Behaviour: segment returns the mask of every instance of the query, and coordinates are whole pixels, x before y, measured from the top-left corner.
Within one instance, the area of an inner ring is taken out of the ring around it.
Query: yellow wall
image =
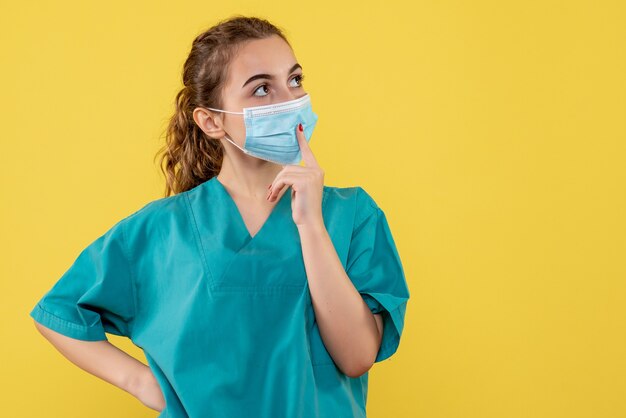
[[[311,2],[198,1],[140,2],[3,2],[0,7],[2,151],[0,155],[2,190],[1,221],[0,306],[2,313],[2,415],[9,417],[149,417],[157,415],[126,393],[70,364],[37,332],[28,313],[38,298],[56,281],[83,248],[109,226],[151,200],[162,197],[164,182],[152,158],[163,140],[161,135],[180,84],[180,72],[194,36],[220,19],[236,13],[262,16],[285,28],[306,76],[305,84],[320,119],[310,144],[331,186],[362,185],[386,212],[404,264],[411,293],[401,347],[395,355],[370,371],[369,418],[626,417],[626,261],[626,169],[626,5],[620,1],[322,1]],[[109,334],[110,341],[145,361],[141,351],[129,341]]]

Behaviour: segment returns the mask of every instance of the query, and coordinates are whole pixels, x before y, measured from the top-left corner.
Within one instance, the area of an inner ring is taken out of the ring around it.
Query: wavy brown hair
[[[282,30],[265,19],[235,15],[216,24],[197,36],[193,41],[191,50],[184,64],[182,76],[183,87],[175,97],[175,111],[169,120],[165,133],[165,145],[155,154],[155,160],[161,154],[159,165],[166,178],[165,197],[191,189],[217,175],[221,168],[224,150],[220,141],[207,136],[194,121],[193,112],[196,107],[205,107],[222,108],[222,91],[226,81],[230,62],[244,42],[276,35],[282,38],[289,44]]]

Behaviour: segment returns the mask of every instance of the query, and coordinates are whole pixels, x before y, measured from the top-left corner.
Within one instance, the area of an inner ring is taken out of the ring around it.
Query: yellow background
[[[264,17],[285,29],[306,77],[304,85],[320,118],[310,144],[325,173],[328,186],[364,186],[386,213],[404,264],[411,294],[401,346],[392,359],[376,364],[370,372],[368,418],[626,417],[626,168],[626,7],[622,1],[319,1],[315,2],[235,1],[2,2],[0,7],[2,151],[0,157],[2,195],[1,204],[2,415],[8,417],[150,417],[158,415],[130,395],[70,364],[37,332],[27,312],[71,264],[81,249],[115,222],[163,194],[164,180],[153,160],[180,84],[182,65],[195,36],[219,20],[236,13]],[[110,341],[145,361],[141,351],[128,340],[108,334]]]

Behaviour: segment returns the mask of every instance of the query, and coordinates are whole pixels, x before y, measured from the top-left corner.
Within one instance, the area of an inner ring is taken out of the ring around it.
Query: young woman
[[[166,177],[165,197],[152,201],[114,225],[81,252],[73,264],[30,312],[40,330],[68,359],[87,371],[122,388],[165,417],[316,417],[366,417],[368,372],[374,363],[388,358],[398,349],[409,293],[402,265],[384,213],[364,188],[324,186],[324,173],[308,144],[318,117],[302,84],[303,72],[287,39],[278,28],[262,18],[237,16],[219,23],[196,38],[183,68],[183,87],[176,99],[177,110],[168,127],[161,165]],[[146,353],[147,366],[110,344],[104,332],[128,337]]]

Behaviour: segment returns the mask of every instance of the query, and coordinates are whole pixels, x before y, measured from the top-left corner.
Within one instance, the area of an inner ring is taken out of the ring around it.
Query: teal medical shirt
[[[84,249],[70,267],[33,308],[29,315],[43,325],[69,337],[89,341],[107,340],[105,332],[126,337],[143,350],[149,365],[160,385],[166,402],[160,418],[247,417],[270,418],[289,417],[320,418],[366,417],[368,373],[356,378],[348,377],[336,366],[324,345],[316,322],[307,280],[298,230],[292,218],[290,189],[284,193],[255,237],[251,237],[233,199],[217,178],[213,177],[190,190],[151,202],[118,222]],[[322,210],[325,225],[347,274],[372,312],[383,314],[384,332],[376,363],[396,353],[401,336],[409,293],[402,265],[384,213],[362,187],[323,187]]]

